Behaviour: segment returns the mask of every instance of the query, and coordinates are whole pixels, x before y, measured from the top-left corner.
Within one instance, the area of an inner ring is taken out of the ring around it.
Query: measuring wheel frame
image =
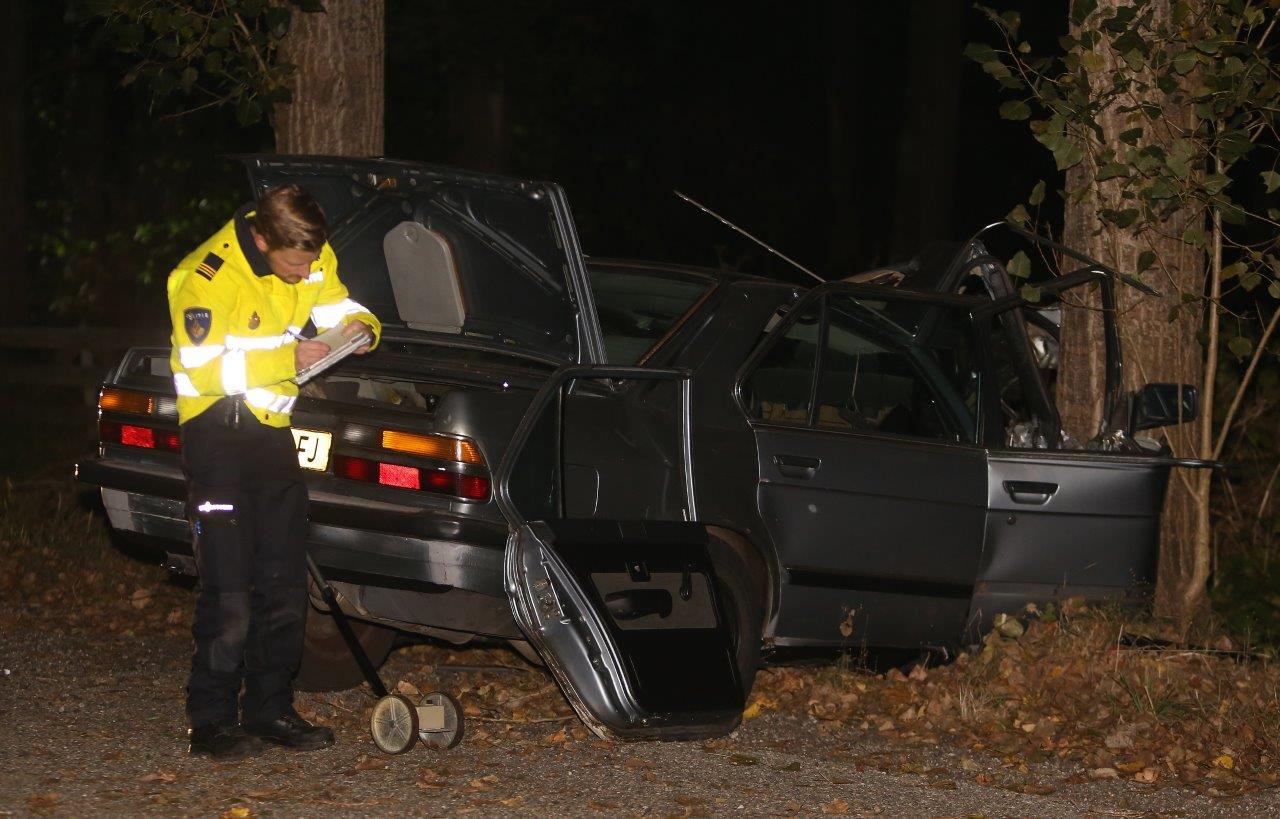
[[[396,692],[380,698],[374,706],[370,719],[370,731],[375,745],[383,752],[389,754],[401,754],[411,749],[420,736],[418,708],[406,697]]]
[[[451,695],[443,692],[429,692],[421,698],[418,708],[418,737],[426,746],[439,750],[448,750],[458,745],[464,736],[465,722],[463,710],[459,701]]]

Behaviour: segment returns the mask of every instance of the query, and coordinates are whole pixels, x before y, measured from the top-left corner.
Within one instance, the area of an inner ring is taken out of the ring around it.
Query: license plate
[[[329,432],[297,428],[292,428],[299,464],[302,468],[317,471],[325,471],[328,466],[332,436]]]

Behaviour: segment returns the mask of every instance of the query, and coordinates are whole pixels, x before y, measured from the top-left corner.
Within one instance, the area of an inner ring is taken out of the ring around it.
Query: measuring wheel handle
[[[370,730],[375,744],[382,752],[390,754],[400,754],[409,750],[419,737],[419,711],[408,698],[400,694],[393,693],[380,698],[374,706],[370,721]]]
[[[442,750],[451,749],[460,743],[464,733],[464,717],[462,708],[458,700],[451,695],[441,692],[432,692],[423,696],[417,708],[417,723],[418,737],[429,747]]]

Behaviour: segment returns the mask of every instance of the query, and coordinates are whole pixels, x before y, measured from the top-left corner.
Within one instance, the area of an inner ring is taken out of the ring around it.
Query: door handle
[[[776,455],[772,458],[782,476],[806,480],[813,478],[821,464],[822,459],[789,455]]]
[[[1053,483],[1022,481],[1005,481],[1002,486],[1015,503],[1033,505],[1045,505],[1059,488],[1058,484]]]

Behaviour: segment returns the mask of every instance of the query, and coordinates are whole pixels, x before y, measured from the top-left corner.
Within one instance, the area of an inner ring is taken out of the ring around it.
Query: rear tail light
[[[103,420],[99,424],[100,440],[104,443],[109,443],[168,452],[179,452],[181,448],[180,437],[178,431]]]
[[[469,500],[486,500],[491,490],[489,477],[461,474],[446,467],[436,468],[387,463],[355,456],[335,455],[333,459],[333,471],[336,476],[348,479],[387,486],[425,491],[459,497]]]
[[[442,460],[481,465],[485,462],[476,445],[469,440],[436,434],[422,434],[393,430],[382,430],[381,435],[381,445],[385,449]]]
[[[100,394],[99,405],[99,410],[125,413],[151,415],[155,409],[155,396],[144,393],[112,387],[105,387]]]

